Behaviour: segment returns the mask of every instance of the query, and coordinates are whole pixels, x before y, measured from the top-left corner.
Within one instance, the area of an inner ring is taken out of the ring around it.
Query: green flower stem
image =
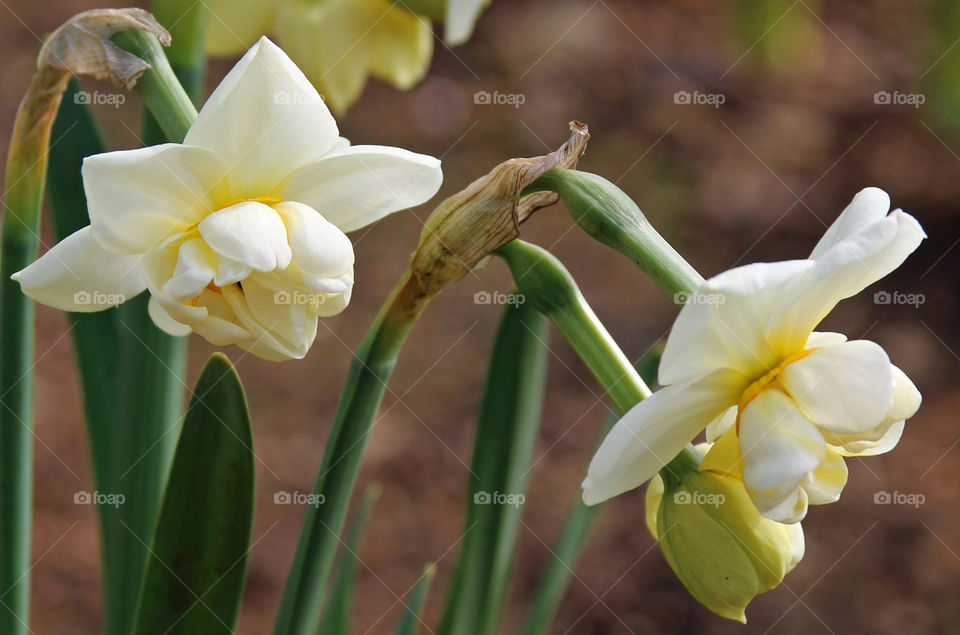
[[[552,191],[558,193],[564,201],[570,214],[580,227],[596,240],[620,252],[638,265],[670,296],[693,293],[705,280],[652,226],[635,203],[613,183],[595,174],[559,168],[555,168],[546,172],[524,190],[524,194],[540,191]]]
[[[40,229],[39,224],[47,167],[46,157],[54,118],[69,76],[44,66],[37,71],[17,112],[6,169],[5,207],[0,260],[0,633],[16,635],[29,631],[29,575],[32,481],[32,374],[34,351],[34,303],[21,293],[18,284],[9,277],[29,264],[36,258]]]
[[[313,491],[324,504],[307,507],[293,561],[284,592],[274,631],[278,635],[313,635],[320,615],[327,580],[359,469],[363,451],[399,353],[411,329],[430,298],[418,294],[416,281],[408,272],[376,318],[354,356],[326,444],[320,468]]]
[[[121,531],[111,530],[119,539],[110,546],[116,553],[104,563],[112,568],[105,572],[106,592],[106,633],[119,635],[130,631],[148,553],[144,545],[149,544],[153,535],[177,440],[183,404],[187,338],[169,336],[154,325],[147,312],[148,294],[144,293],[118,307],[122,351],[117,426],[117,444],[114,487],[126,496],[127,503],[119,511]],[[143,133],[146,144],[182,141],[198,114],[194,104],[201,97],[203,70],[202,43],[206,9],[201,4],[191,10],[177,2],[160,2],[157,7],[164,24],[174,25],[175,36],[168,51],[187,81],[190,92],[185,89],[156,36],[143,31],[128,31],[116,34],[112,39],[116,44],[146,60],[152,67],[137,80],[136,88],[143,98],[149,113],[145,120]]]
[[[513,274],[515,283],[524,297],[553,322],[576,351],[621,413],[625,412],[652,393],[586,301],[569,272],[553,255],[538,246],[518,240],[514,240],[500,248],[497,254],[505,260]]]
[[[652,393],[586,301],[573,278],[560,261],[547,251],[535,245],[517,239],[500,248],[497,253],[508,263],[519,291],[553,322],[576,351],[613,402],[621,416]],[[699,464],[699,454],[689,444],[678,461],[684,462],[692,458]]]
[[[569,272],[552,254],[534,245],[516,240],[502,247],[496,254],[503,258],[513,274],[515,283],[523,296],[552,321],[576,351],[613,402],[615,409],[620,416],[652,393],[588,304]],[[541,635],[547,632],[570,578],[570,570],[580,551],[596,514],[597,506],[589,507],[578,499],[574,504],[555,550],[555,556],[547,567],[523,630],[524,635]],[[699,454],[689,445],[670,465],[677,461],[699,460]],[[616,419],[612,419],[601,432],[602,439]]]
[[[172,69],[194,104],[198,104],[202,95],[206,66],[206,57],[204,48],[206,31],[210,11],[206,3],[193,0],[154,0],[152,11],[160,24],[167,28],[171,35],[171,46],[166,49],[166,56]]]
[[[155,118],[169,141],[177,143],[182,141],[197,115],[197,111],[190,97],[176,76],[157,38],[151,34],[137,29],[118,33],[111,38],[117,45],[147,61],[152,66],[137,80],[136,90],[142,97],[148,109]]]
[[[547,251],[532,244],[515,239],[496,252],[507,262],[519,291],[554,323],[582,359],[614,404],[621,416],[652,393],[586,301],[572,277],[560,261]],[[691,444],[683,452],[699,457]]]
[[[524,194],[539,191],[553,191],[560,194],[574,220],[593,238],[615,249],[632,260],[654,280],[662,290],[678,302],[694,293],[705,280],[652,226],[635,203],[618,187],[606,179],[595,174],[559,168],[553,168],[524,190]],[[682,472],[688,469],[691,461],[699,465],[699,454],[689,445],[686,450],[676,457],[665,469],[673,468]]]
[[[651,225],[634,202],[612,183],[597,175],[554,167],[524,190],[524,194],[542,191],[555,191],[562,197],[572,217],[590,236],[624,254],[639,266],[669,295],[690,294],[700,287],[704,279]],[[617,409],[621,414],[645,396],[636,392],[631,403],[629,388],[616,391],[628,393],[619,400],[606,384],[619,373],[612,370],[595,370],[606,350],[606,360],[610,366],[623,365],[622,353],[609,353],[612,341],[584,301],[571,276],[549,253],[532,246],[514,242],[500,250],[514,273],[517,285],[553,320],[585,361],[611,396]],[[569,580],[569,568],[576,559],[594,518],[596,507],[588,507],[578,500],[574,504],[556,549],[556,556],[548,566],[524,627],[525,635],[540,635],[547,632]],[[660,472],[667,478],[695,469],[702,457],[689,445]],[[591,345],[582,341],[591,338],[599,340]],[[632,376],[625,368],[620,377]],[[535,280],[524,283],[531,275]],[[616,379],[615,388],[622,382]]]

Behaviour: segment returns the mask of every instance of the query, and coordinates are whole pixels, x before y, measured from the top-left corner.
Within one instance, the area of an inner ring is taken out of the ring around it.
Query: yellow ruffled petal
[[[433,34],[431,25],[428,19],[415,15],[388,2],[381,2],[386,8],[386,12],[377,24],[371,34],[373,53],[371,59],[371,73],[377,77],[389,82],[397,88],[403,90],[409,90],[421,80],[429,68],[433,53]]]
[[[410,89],[421,80],[429,67],[433,51],[432,28],[428,19],[414,14],[386,0],[327,0],[318,4],[300,0],[285,0],[279,4],[275,22],[278,39],[293,60],[302,68],[333,110],[342,112],[360,96],[371,73],[400,89]]]
[[[657,527],[657,515],[663,497],[665,486],[663,479],[658,473],[649,481],[646,492],[645,501],[645,519],[647,527],[655,539],[659,538]]]
[[[330,0],[320,3],[309,3],[298,0],[291,0],[280,3],[276,19],[277,37],[289,55],[302,70],[323,96],[328,105],[335,111],[342,112],[359,97],[366,83],[373,51],[370,30],[376,19],[369,0]]]

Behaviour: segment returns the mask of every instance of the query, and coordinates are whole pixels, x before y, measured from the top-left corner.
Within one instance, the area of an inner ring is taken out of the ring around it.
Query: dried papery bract
[[[520,236],[519,226],[536,210],[556,202],[559,196],[552,192],[539,192],[521,197],[521,192],[547,170],[558,167],[574,169],[586,148],[589,135],[586,124],[575,121],[570,123],[571,136],[561,147],[548,155],[530,158],[514,158],[500,164],[487,174],[441,203],[427,221],[421,235],[420,244],[412,259],[408,284],[417,296],[434,297],[446,283],[458,280],[477,267],[482,267],[493,252]]]
[[[11,159],[27,155],[35,157],[47,147],[51,127],[69,78],[73,75],[86,75],[111,82],[119,88],[129,89],[150,65],[139,57],[124,50],[109,39],[118,32],[134,29],[144,30],[155,35],[165,46],[170,44],[170,35],[150,14],[140,8],[94,10],[78,14],[59,27],[45,40],[37,59],[37,68],[29,88],[18,109],[10,150]],[[7,183],[17,183],[9,178]]]
[[[129,89],[135,84],[136,79],[151,66],[139,57],[123,49],[111,41],[112,36],[119,32],[134,29],[143,30],[153,34],[165,47],[171,44],[171,36],[149,12],[136,8],[124,9],[105,9],[93,10],[76,15],[62,25],[47,38],[38,57],[38,68],[50,67],[78,75],[89,75],[98,79],[109,80],[119,88]]]

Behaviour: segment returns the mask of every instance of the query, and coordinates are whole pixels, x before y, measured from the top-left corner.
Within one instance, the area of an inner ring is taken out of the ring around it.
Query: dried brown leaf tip
[[[556,203],[558,195],[551,192],[540,192],[521,197],[521,192],[547,170],[557,167],[575,169],[579,159],[585,151],[589,135],[587,126],[579,121],[570,122],[571,135],[568,140],[555,151],[544,156],[511,159],[498,165],[487,174],[441,203],[430,216],[421,235],[420,244],[412,259],[411,272],[420,294],[431,298],[448,282],[458,280],[475,268],[483,265],[493,252],[508,242],[520,236],[519,225],[538,209]]]
[[[97,9],[78,14],[63,24],[46,39],[37,60],[38,69],[53,68],[71,74],[92,76],[98,79],[108,80],[118,87],[129,89],[149,66],[144,60],[114,44],[110,38],[118,32],[134,29],[141,29],[153,34],[166,46],[170,44],[171,36],[149,12],[138,8],[121,9]]]
[[[150,13],[140,8],[93,10],[76,15],[55,30],[44,42],[37,59],[37,67],[30,84],[19,106],[10,145],[8,166],[15,165],[18,169],[29,170],[47,151],[51,128],[70,77],[82,74],[109,80],[119,87],[128,88],[134,85],[138,77],[151,66],[144,60],[122,49],[109,39],[114,35],[123,30],[142,29],[154,34],[164,45],[170,44],[170,35]]]

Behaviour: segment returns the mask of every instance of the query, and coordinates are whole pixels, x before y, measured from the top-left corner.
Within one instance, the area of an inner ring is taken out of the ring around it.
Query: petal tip
[[[865,187],[855,195],[854,200],[860,202],[868,204],[872,207],[881,208],[885,214],[890,208],[890,195],[884,190],[875,186]]]

